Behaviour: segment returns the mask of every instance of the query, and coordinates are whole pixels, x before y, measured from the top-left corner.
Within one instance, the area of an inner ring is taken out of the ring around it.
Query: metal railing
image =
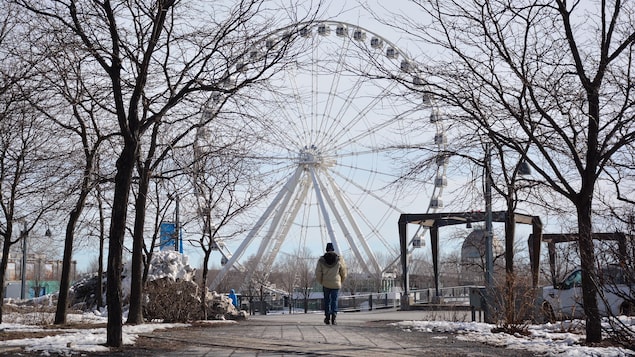
[[[459,286],[455,287],[445,287],[439,289],[439,294],[437,295],[434,288],[411,290],[410,292],[413,299],[413,303],[420,304],[431,304],[438,303],[462,305],[469,305],[470,301],[470,290],[473,288],[480,288],[476,286]]]
[[[400,303],[399,295],[395,295],[394,293],[370,293],[366,294],[347,295],[345,296],[340,295],[338,301],[340,311],[368,311],[376,309],[399,307]]]
[[[458,286],[456,287],[445,287],[439,289],[439,295],[437,295],[434,288],[418,289],[409,291],[411,298],[411,303],[416,304],[430,304],[461,305],[470,306],[470,291],[476,289],[482,289],[482,286]],[[362,294],[346,295],[339,294],[338,304],[340,311],[367,311],[386,308],[397,308],[401,307],[401,299],[402,293],[366,293]],[[289,309],[296,312],[301,311],[306,307],[307,311],[318,311],[323,309],[323,300],[321,296],[319,298],[313,297],[306,300],[302,298],[284,302],[282,300],[268,301],[268,310],[278,310],[285,311]],[[291,307],[287,304],[290,303]]]

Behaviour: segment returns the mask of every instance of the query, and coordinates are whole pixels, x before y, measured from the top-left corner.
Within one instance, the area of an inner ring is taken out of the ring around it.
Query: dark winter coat
[[[343,258],[339,256],[334,251],[329,251],[319,258],[316,268],[316,272],[315,273],[318,283],[327,288],[332,289],[340,289],[342,284],[346,278],[347,274],[347,269]]]

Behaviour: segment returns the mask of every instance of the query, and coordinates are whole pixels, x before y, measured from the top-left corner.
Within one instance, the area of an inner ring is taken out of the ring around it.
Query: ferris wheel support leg
[[[323,195],[331,210],[335,214],[335,218],[350,246],[358,260],[360,261],[364,269],[369,273],[371,273],[365,261],[353,241],[350,232],[342,218],[340,211],[336,206],[333,200],[326,189],[320,189],[325,193]],[[324,187],[323,183],[319,181],[320,187]],[[345,211],[347,207],[343,207]]]
[[[264,265],[261,270],[266,274],[265,279],[268,274],[277,254],[276,248],[279,250],[281,242],[285,239],[286,235],[279,234],[280,222],[284,220],[287,209],[296,190],[297,185],[302,180],[298,179],[292,183],[293,190],[287,190],[281,201],[277,206],[278,207],[267,232],[263,238],[254,259],[253,263],[258,267],[263,259],[264,257]],[[255,267],[249,271],[242,285],[247,286],[252,279]],[[272,244],[272,241],[274,246],[269,255],[265,253]],[[302,190],[306,192],[306,188]]]
[[[327,175],[328,178],[338,202],[343,209],[343,211],[354,232],[357,239],[362,246],[373,268],[375,274],[380,274],[382,270],[374,254],[370,248],[363,235],[359,226],[351,213],[351,211],[346,202],[339,188],[335,183],[331,176]],[[349,244],[354,250],[359,260],[364,262],[365,267],[368,273],[373,273],[365,262],[360,253],[350,234],[345,237],[349,240]],[[343,221],[340,221],[340,225],[342,225],[342,229],[348,232]],[[336,206],[333,203],[334,211]]]
[[[339,248],[335,234],[330,219],[328,212],[326,208],[320,187],[319,183],[315,174],[314,168],[311,167],[309,170],[314,189],[315,189],[317,201],[321,211],[323,219],[326,225],[327,231],[335,250],[339,252]]]
[[[392,209],[393,209],[401,214],[406,213],[399,209],[399,208],[376,195],[373,192],[367,191],[355,182],[344,177],[340,174],[336,173],[334,174],[344,179],[349,183],[356,187],[360,188],[361,190],[366,192],[369,196],[374,198],[381,202]],[[393,256],[397,256],[397,261],[399,254],[399,250],[395,250],[386,240],[379,236],[380,241],[384,244],[384,248],[385,248],[387,252]],[[362,220],[364,220],[363,214],[362,216]]]
[[[282,188],[246,237],[224,267],[219,272],[210,286],[211,291],[216,289],[216,288],[224,278],[228,271],[232,268],[236,261],[240,258],[256,235],[260,230],[266,220],[270,217],[278,203],[285,195],[293,192],[298,182],[298,180],[302,172],[302,168],[298,167],[294,173]]]
[[[333,200],[329,195],[327,190],[324,190],[325,194],[324,195],[329,206],[334,213],[337,221],[354,254],[366,272],[372,275],[373,271],[369,267],[366,259],[362,256],[349,231],[345,221],[341,218],[345,215],[355,230],[355,222],[350,215],[348,208],[338,195],[338,190],[336,186],[333,186],[333,190],[344,213],[344,215],[340,213],[340,211]],[[364,244],[363,238],[360,233],[357,237],[360,243]],[[373,268],[375,268],[375,272],[379,272],[380,270],[378,266]]]
[[[276,232],[271,232],[271,237],[277,237],[273,239],[273,245],[266,257],[264,264],[264,271],[270,272],[274,262],[280,250],[282,244],[288,235],[293,223],[299,212],[310,188],[310,184],[305,181],[301,191],[293,201],[293,206],[287,215],[284,216],[282,220],[282,224],[278,225],[276,222],[275,227],[281,227],[281,229]]]

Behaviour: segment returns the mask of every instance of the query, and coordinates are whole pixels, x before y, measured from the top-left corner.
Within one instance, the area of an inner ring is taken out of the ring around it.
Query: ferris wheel
[[[215,290],[230,269],[245,270],[240,260],[248,255],[257,261],[260,271],[269,271],[281,253],[292,254],[300,248],[306,248],[316,258],[321,254],[327,242],[332,242],[337,252],[367,275],[376,276],[386,272],[399,257],[397,224],[400,214],[407,212],[433,212],[442,206],[442,191],[446,183],[446,162],[442,156],[430,161],[429,176],[421,178],[427,185],[395,184],[403,174],[404,165],[445,151],[445,132],[439,110],[429,98],[403,84],[422,86],[415,62],[388,39],[358,26],[338,21],[318,21],[295,28],[298,32],[291,45],[297,47],[297,56],[287,63],[284,70],[273,75],[259,92],[260,100],[242,103],[241,108],[252,117],[261,118],[258,131],[263,133],[251,149],[252,157],[261,158],[259,170],[268,180],[279,183],[279,187],[260,209],[261,215],[231,254],[228,242],[218,241],[224,265],[210,287]],[[288,35],[288,29],[271,34],[265,46],[274,46],[276,40]],[[418,231],[409,242],[412,248],[417,246],[422,233]]]

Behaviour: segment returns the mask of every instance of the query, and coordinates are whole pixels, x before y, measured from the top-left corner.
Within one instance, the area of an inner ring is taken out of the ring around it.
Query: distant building
[[[484,229],[474,229],[465,239],[461,248],[461,265],[463,284],[484,284],[484,275],[486,244],[487,231]],[[494,235],[492,240],[493,250],[493,256],[495,257],[503,254],[504,249],[500,240]]]
[[[43,255],[37,254],[27,254],[25,278],[26,298],[32,298],[59,291],[59,282],[61,277],[62,267],[62,260],[52,260]],[[5,276],[5,285],[3,290],[5,298],[21,298],[22,274],[22,254],[10,254]],[[71,261],[71,281],[76,280],[76,261]]]

